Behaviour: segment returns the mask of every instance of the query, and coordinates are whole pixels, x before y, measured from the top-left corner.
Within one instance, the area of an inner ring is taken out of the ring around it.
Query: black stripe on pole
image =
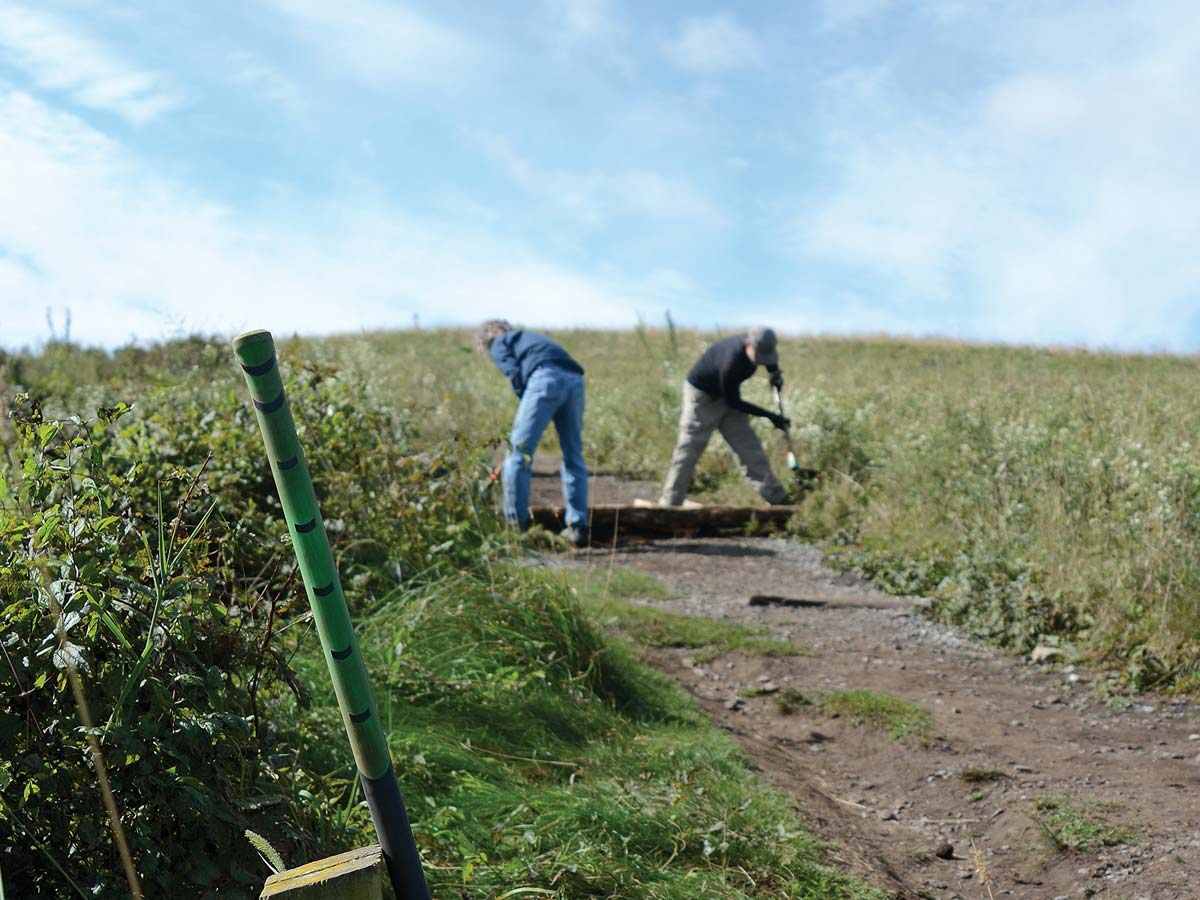
[[[282,390],[279,395],[274,400],[264,403],[257,400],[253,400],[255,407],[259,410],[265,413],[272,413],[281,409],[285,401],[285,394]]]
[[[343,660],[349,657],[353,651],[352,647],[348,646],[340,650],[331,651],[331,654],[335,660]]]
[[[245,372],[252,376],[260,376],[265,374],[271,370],[276,364],[276,358],[273,353],[272,356],[265,362],[259,365],[249,366],[243,364],[242,367]]]

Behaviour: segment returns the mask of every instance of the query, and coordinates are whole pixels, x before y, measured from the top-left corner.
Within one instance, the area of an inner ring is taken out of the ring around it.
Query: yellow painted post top
[[[274,898],[278,900],[382,900],[382,852],[379,845],[372,845],[319,860],[272,875],[266,882],[259,900]]]

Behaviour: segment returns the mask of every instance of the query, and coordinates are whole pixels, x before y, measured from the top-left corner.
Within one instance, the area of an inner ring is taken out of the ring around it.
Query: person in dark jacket
[[[767,417],[776,428],[785,429],[791,424],[786,418],[743,400],[740,396],[740,385],[752,376],[760,365],[767,369],[772,387],[782,388],[782,374],[779,370],[775,334],[770,328],[759,327],[747,332],[720,339],[706,349],[689,373],[683,386],[683,402],[677,443],[659,502],[663,506],[678,506],[684,502],[696,465],[714,430],[719,430],[737,457],[743,473],[758,492],[771,504],[782,504],[788,501],[788,493],[772,472],[768,458],[749,421],[750,416]]]
[[[529,527],[530,518],[529,503],[532,461],[542,434],[549,423],[554,421],[562,454],[561,478],[566,510],[566,527],[561,535],[576,546],[585,546],[589,539],[588,498],[588,473],[583,455],[582,434],[585,401],[584,370],[563,348],[549,338],[530,331],[516,330],[505,320],[490,320],[482,325],[477,336],[477,350],[489,355],[499,370],[510,382],[519,400],[512,427],[509,454],[502,468],[503,511],[507,520],[523,530]]]

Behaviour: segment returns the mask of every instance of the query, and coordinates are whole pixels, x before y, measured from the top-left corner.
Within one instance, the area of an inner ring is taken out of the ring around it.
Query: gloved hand
[[[780,430],[787,430],[791,425],[790,419],[784,416],[776,414],[771,414],[769,419],[774,427]]]
[[[781,390],[783,386],[783,376],[781,371],[777,369],[769,374],[769,383],[772,388],[779,390]]]

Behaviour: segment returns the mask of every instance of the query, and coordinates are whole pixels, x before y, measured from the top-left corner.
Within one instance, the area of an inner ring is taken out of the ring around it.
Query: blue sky
[[[0,0],[0,346],[33,345],[47,336],[46,309],[71,311],[73,339],[110,346],[197,331],[231,334],[252,327],[315,333],[509,318],[535,327],[625,326],[664,319],[705,327],[767,322],[787,332],[929,334],[995,341],[1192,352],[1200,348],[1200,5],[1190,0],[1132,3],[1098,0],[810,0],[804,3],[693,3],[572,0],[389,2],[382,0],[145,0]]]

